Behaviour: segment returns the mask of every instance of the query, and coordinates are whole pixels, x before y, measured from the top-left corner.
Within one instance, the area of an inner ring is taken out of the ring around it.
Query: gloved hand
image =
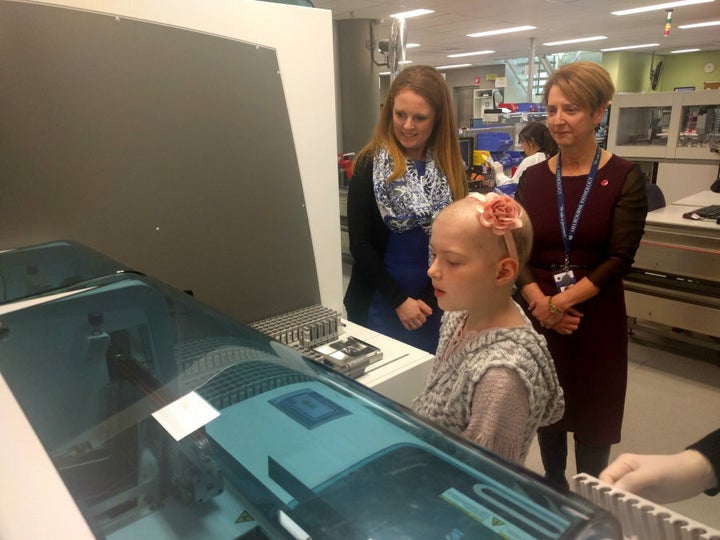
[[[622,454],[599,475],[599,479],[616,487],[661,504],[685,499],[717,486],[718,482],[713,468],[707,458],[695,450],[686,450],[672,455],[650,455]]]
[[[512,179],[505,175],[503,166],[500,162],[493,161],[492,166],[495,173],[495,182],[496,186],[506,185],[504,184],[512,183]]]

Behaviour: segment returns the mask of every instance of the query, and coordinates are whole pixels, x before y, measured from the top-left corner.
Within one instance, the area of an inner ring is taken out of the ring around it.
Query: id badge
[[[572,270],[567,270],[569,271],[560,272],[553,274],[554,279],[556,287],[559,293],[575,284],[576,280],[574,274]]]

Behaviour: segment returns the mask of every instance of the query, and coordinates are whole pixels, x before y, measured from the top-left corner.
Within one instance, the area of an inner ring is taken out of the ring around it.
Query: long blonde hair
[[[357,155],[353,167],[362,160],[371,159],[382,147],[386,148],[392,159],[395,167],[387,181],[392,181],[404,175],[406,168],[406,160],[404,151],[393,132],[393,111],[395,98],[400,91],[408,89],[423,97],[433,109],[435,113],[435,125],[426,146],[433,149],[435,161],[447,178],[454,200],[462,199],[467,193],[467,184],[464,166],[459,148],[457,127],[453,112],[450,91],[442,75],[432,66],[418,65],[403,69],[392,83],[370,141]]]

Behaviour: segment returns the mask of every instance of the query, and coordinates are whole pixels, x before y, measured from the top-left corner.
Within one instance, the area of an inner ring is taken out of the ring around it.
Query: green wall
[[[720,81],[720,51],[704,52],[680,54],[672,54],[664,56],[663,68],[658,89],[660,91],[672,91],[675,87],[690,86],[695,86],[696,90],[704,90],[704,82]],[[704,66],[708,63],[713,63],[716,67],[712,73],[704,73]]]
[[[618,92],[651,92],[650,81],[650,68],[662,61],[663,65],[659,82],[655,92],[673,91],[677,87],[695,86],[696,90],[704,90],[704,82],[715,81],[720,81],[720,51],[709,52],[705,51],[694,53],[670,54],[663,56],[652,56],[651,54],[623,52],[606,53],[603,57],[603,66],[609,71]],[[708,63],[713,63],[716,67],[715,71],[709,74],[704,72],[704,66]]]
[[[650,84],[650,66],[658,63],[663,58],[655,56],[654,60],[651,54],[645,54],[622,52],[604,53],[602,62],[603,66],[609,71],[618,92],[646,92],[651,91]]]

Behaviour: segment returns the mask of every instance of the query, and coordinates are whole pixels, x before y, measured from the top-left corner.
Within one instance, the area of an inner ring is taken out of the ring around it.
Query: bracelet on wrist
[[[548,297],[548,306],[551,313],[555,315],[563,315],[566,313],[565,312],[561,310],[553,303],[552,298],[553,297]]]

